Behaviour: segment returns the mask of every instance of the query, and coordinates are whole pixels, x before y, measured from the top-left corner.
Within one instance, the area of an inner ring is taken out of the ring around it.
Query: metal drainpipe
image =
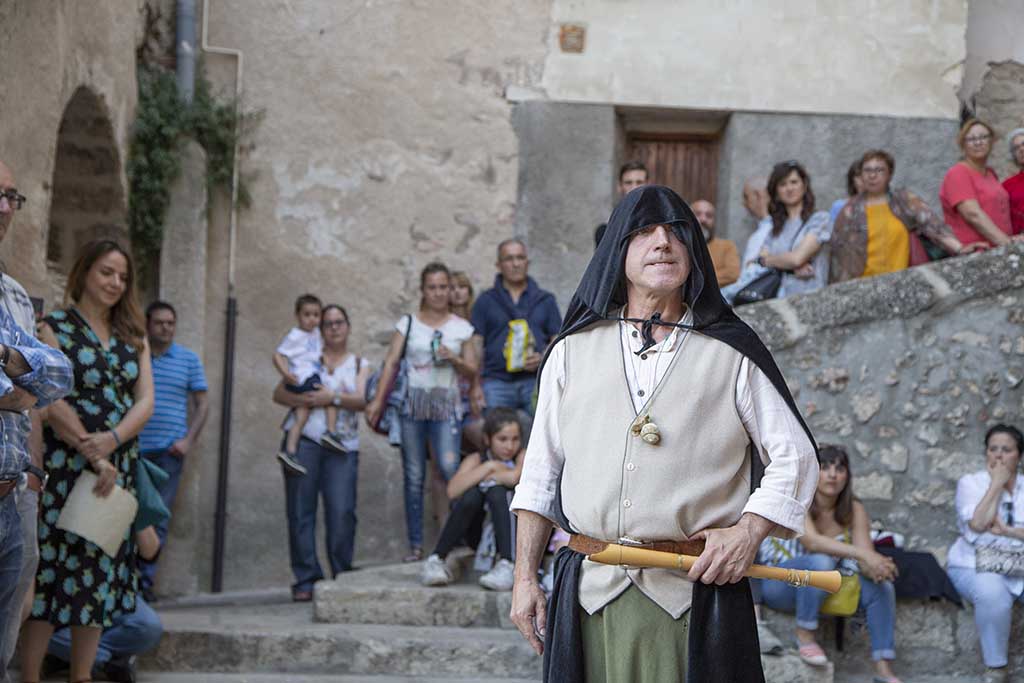
[[[239,147],[236,135],[232,180],[228,253],[228,288],[226,312],[226,326],[220,445],[216,500],[212,582],[211,587],[212,592],[221,592],[223,585],[223,567],[226,533],[228,484],[235,346],[235,335],[237,315],[237,302],[234,295],[235,251],[236,246],[239,163]],[[243,55],[240,50],[210,46],[208,40],[208,20],[209,0],[204,0],[202,23],[202,49],[207,53],[231,56],[236,59],[235,112],[237,120],[242,95]]]
[[[181,98],[186,104],[191,104],[194,97],[196,53],[196,25],[195,0],[177,0],[176,7],[176,71],[178,91]]]

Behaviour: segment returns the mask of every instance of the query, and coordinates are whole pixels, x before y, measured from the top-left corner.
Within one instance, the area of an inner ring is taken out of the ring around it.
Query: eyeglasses
[[[10,189],[0,191],[0,201],[6,200],[11,209],[16,211],[21,210],[27,199],[24,195],[19,194],[15,188],[8,188]]]
[[[875,167],[862,167],[861,172],[861,176],[872,176],[888,172],[888,166],[877,166]]]
[[[965,144],[979,144],[987,142],[993,137],[989,134],[985,134],[981,135],[966,137],[964,139]]]
[[[334,320],[330,321],[324,321],[321,326],[325,328],[332,329],[338,327],[342,327],[348,324],[348,320]]]
[[[1015,523],[1013,514],[1014,506],[1012,501],[1004,501],[1003,505],[1005,510],[1006,520],[1006,526],[1013,527]]]

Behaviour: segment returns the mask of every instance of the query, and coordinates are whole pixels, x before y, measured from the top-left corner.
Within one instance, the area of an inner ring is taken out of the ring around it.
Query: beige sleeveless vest
[[[632,371],[623,358],[619,322],[603,323],[565,338],[566,382],[558,418],[565,460],[561,489],[563,510],[574,528],[583,534],[613,542],[625,536],[639,541],[682,540],[702,529],[736,524],[750,495],[748,436],[737,413],[735,391],[742,355],[723,343],[693,332],[687,333],[673,355],[669,369],[643,409],[659,427],[662,439],[658,445],[647,444],[630,429],[636,417],[625,374]],[[682,572],[659,569],[633,569],[584,561],[579,593],[580,604],[593,615],[632,584],[677,619],[690,607],[692,586]]]

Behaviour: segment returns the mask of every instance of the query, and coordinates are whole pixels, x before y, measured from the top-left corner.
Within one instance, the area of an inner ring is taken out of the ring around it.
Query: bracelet
[[[119,448],[122,446],[122,442],[117,433],[115,428],[110,430],[111,435],[112,434],[116,444],[116,447]]]

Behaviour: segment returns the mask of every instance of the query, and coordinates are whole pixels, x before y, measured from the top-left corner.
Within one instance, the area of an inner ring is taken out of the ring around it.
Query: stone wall
[[[269,401],[277,376],[270,363],[271,352],[294,321],[293,300],[307,290],[346,306],[353,322],[351,348],[379,363],[398,317],[418,305],[419,270],[433,259],[470,272],[478,291],[492,281],[495,244],[514,233],[518,153],[506,87],[533,87],[541,77],[549,6],[547,0],[458,3],[440,13],[435,2],[398,0],[369,3],[281,3],[274,0],[217,0],[210,4],[209,42],[245,53],[244,106],[264,111],[242,170],[252,175],[253,206],[239,215],[235,292],[240,310],[235,378],[225,588],[290,584],[282,479],[275,457],[284,410]],[[228,249],[226,211],[221,198],[214,197],[208,254],[205,362],[212,388],[210,420],[196,464],[200,489],[198,508],[186,512],[198,532],[203,588],[210,560],[223,357]],[[406,550],[399,453],[363,429],[357,564],[400,558]],[[234,61],[208,54],[205,61],[217,86],[233,92]]]
[[[963,0],[922,0],[917,2],[852,4],[843,0],[822,0],[812,3],[730,1],[714,3],[647,0],[612,2],[605,0],[554,0],[543,86],[552,100],[703,109],[953,117],[959,109],[956,94],[964,58],[968,3]],[[584,26],[587,35],[582,53],[563,52],[558,44],[562,25]],[[1006,35],[1012,39],[1014,22],[1006,19]]]
[[[817,293],[741,308],[739,312],[761,335],[779,362],[801,409],[819,442],[845,445],[850,454],[855,488],[875,522],[905,535],[910,548],[933,552],[942,563],[957,531],[953,503],[958,477],[984,468],[983,435],[996,422],[1024,426],[1024,263],[1024,247],[1014,246],[979,255],[950,259],[893,274],[831,286]]]
[[[55,237],[62,254],[74,252],[79,227],[92,236],[114,225],[114,232],[123,237],[126,185],[124,170],[128,138],[136,101],[135,44],[140,28],[139,1],[101,0],[90,2],[16,0],[0,3],[0,82],[5,96],[0,97],[0,157],[14,170],[20,191],[29,199],[0,248],[0,258],[31,294],[45,297],[48,308],[59,303],[60,288],[48,276],[46,261],[51,219],[70,228]],[[68,174],[57,173],[59,156],[67,163]],[[76,215],[76,204],[90,214],[86,222]],[[66,114],[66,137],[58,137]]]

